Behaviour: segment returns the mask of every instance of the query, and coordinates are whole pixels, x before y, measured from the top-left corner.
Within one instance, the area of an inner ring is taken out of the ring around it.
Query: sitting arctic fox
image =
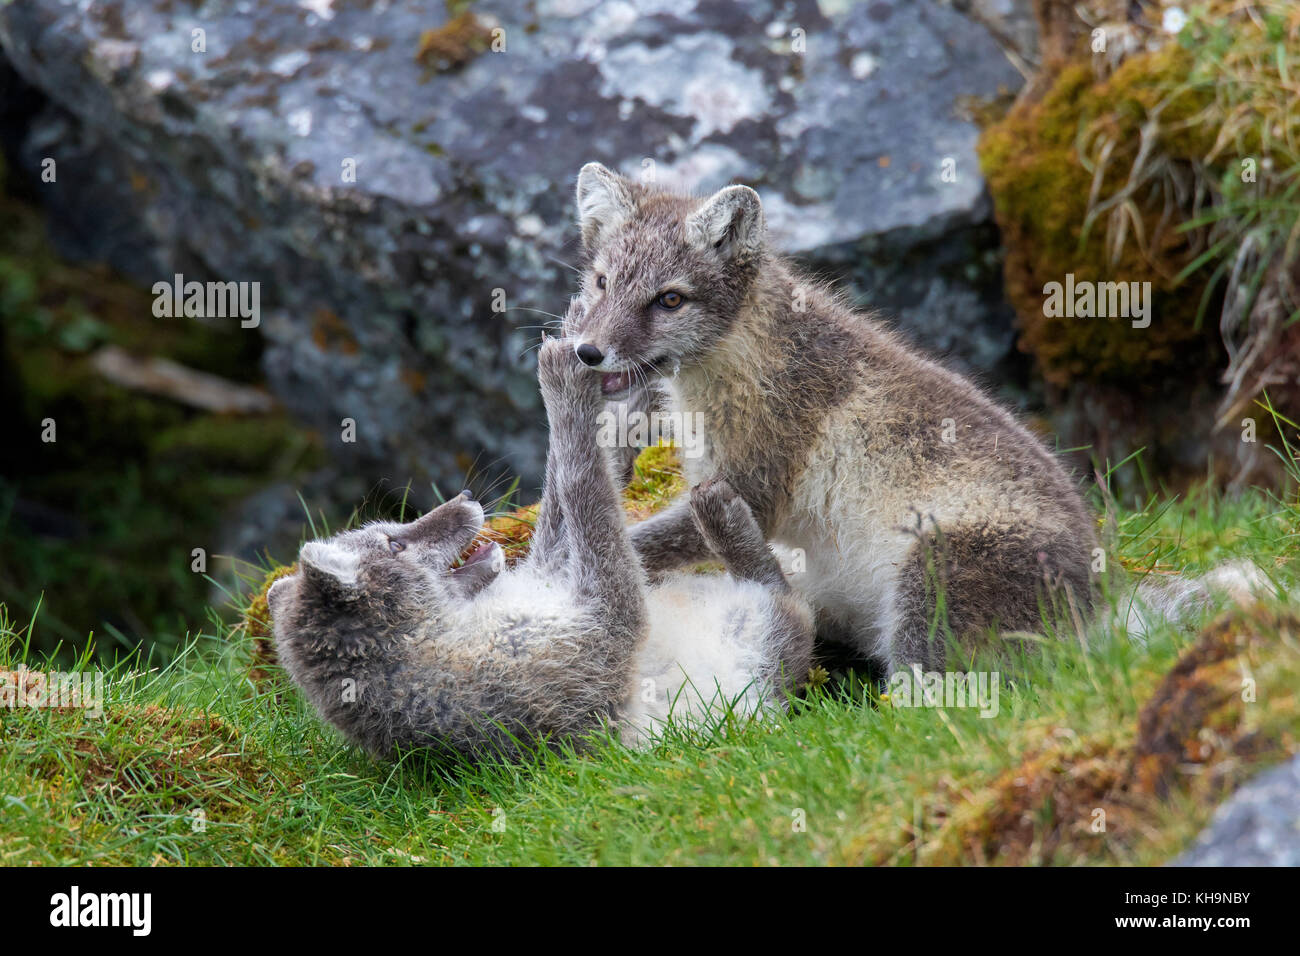
[[[458,568],[454,564],[481,531],[485,513],[466,491],[409,524],[375,523],[302,547],[299,573],[276,582],[268,596],[280,659],[321,715],[356,743],[379,755],[396,747],[427,746],[468,754],[512,753],[540,738],[573,739],[609,722],[627,744],[641,743],[668,714],[701,717],[726,704],[750,714],[777,705],[807,677],[813,639],[812,610],[790,587],[746,503],[722,480],[692,490],[689,505],[700,533],[726,565],[727,575],[675,575],[649,586],[628,536],[606,453],[597,445],[598,416],[603,406],[599,378],[586,372],[569,341],[551,339],[539,353],[539,379],[551,429],[543,498],[529,556],[509,571],[497,544],[480,545]]]

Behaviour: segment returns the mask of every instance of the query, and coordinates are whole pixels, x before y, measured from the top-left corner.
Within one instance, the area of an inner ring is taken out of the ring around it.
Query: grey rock
[[[985,24],[1007,53],[1027,68],[1038,61],[1038,30],[1031,0],[940,0],[950,2],[953,7]]]
[[[1300,755],[1286,764],[1259,775],[1240,788],[1216,813],[1210,827],[1201,834],[1194,846],[1171,864],[1175,866],[1300,866]]]
[[[1021,81],[985,28],[946,4],[923,0],[735,2],[679,0],[486,0],[469,8],[505,47],[483,51],[455,69],[434,71],[415,60],[422,32],[445,22],[443,6],[408,0],[205,0],[108,0],[94,4],[32,0],[0,6],[0,54],[50,101],[27,123],[18,151],[32,174],[46,157],[57,160],[58,182],[40,187],[58,238],[72,255],[105,260],[150,284],[172,279],[261,282],[261,326],[229,332],[264,337],[264,371],[272,393],[330,440],[337,468],[375,477],[456,484],[471,460],[487,471],[516,472],[531,489],[541,476],[545,433],[530,351],[540,325],[564,309],[578,255],[570,195],[576,170],[589,159],[682,188],[704,190],[738,179],[758,188],[781,245],[824,274],[846,280],[864,303],[890,309],[920,342],[970,368],[995,369],[1012,351],[1011,313],[1002,301],[989,206],[974,152],[976,127],[960,115],[959,98],[1015,90]],[[356,443],[338,441],[345,417],[356,421]],[[354,159],[356,182],[342,175]]]

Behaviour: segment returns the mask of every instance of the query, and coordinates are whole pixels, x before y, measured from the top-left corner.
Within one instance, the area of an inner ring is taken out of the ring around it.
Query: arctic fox
[[[763,208],[754,190],[733,185],[701,200],[644,187],[592,162],[578,174],[577,204],[586,262],[578,310],[571,311],[563,326],[582,362],[601,373],[602,393],[611,405],[659,405],[703,417],[703,453],[683,461],[689,481],[721,476],[749,503],[765,537],[786,553],[801,554],[803,567],[791,580],[816,608],[819,635],[846,643],[890,672],[905,668],[942,669],[950,639],[970,639],[990,630],[1038,632],[1044,619],[1066,613],[1081,622],[1095,602],[1096,522],[1058,459],[1010,414],[961,376],[925,358],[893,332],[775,254],[766,240]],[[1196,578],[1144,582],[1125,603],[1128,633],[1141,640],[1154,619],[1182,621],[1221,595],[1245,604],[1269,586],[1266,576],[1250,562],[1235,562]],[[706,559],[711,549],[684,501],[631,529],[631,540],[651,573]]]
[[[643,743],[668,716],[700,719],[727,705],[751,714],[780,705],[807,677],[813,641],[812,609],[791,589],[746,504],[723,479],[696,486],[686,507],[699,537],[726,565],[726,575],[675,575],[650,586],[631,546],[606,452],[597,445],[598,418],[603,406],[598,379],[582,369],[571,342],[550,339],[539,353],[539,381],[551,428],[543,497],[530,553],[516,568],[506,570],[499,546],[482,544],[455,566],[483,528],[484,510],[466,491],[411,523],[372,523],[301,548],[299,573],[276,582],[268,596],[281,661],[321,715],[356,743],[380,755],[398,747],[423,746],[474,755],[517,752],[542,740],[576,739],[607,722],[630,744]]]
[[[684,462],[690,482],[720,475],[749,503],[766,539],[803,553],[806,569],[791,579],[816,607],[820,634],[833,634],[890,671],[919,663],[926,670],[943,669],[947,638],[971,637],[988,630],[1039,630],[1045,613],[1088,612],[1095,596],[1091,572],[1096,527],[1075,485],[1053,453],[1014,418],[965,378],[929,360],[873,317],[856,311],[823,284],[802,276],[768,246],[760,197],[746,186],[730,186],[705,199],[678,196],[630,181],[593,162],[580,170],[576,200],[587,263],[579,296],[586,307],[564,325],[579,358],[600,375],[607,401],[626,400],[631,388],[662,377],[675,410],[703,415],[704,453]],[[632,542],[651,573],[707,559],[710,549],[684,501],[631,529]]]

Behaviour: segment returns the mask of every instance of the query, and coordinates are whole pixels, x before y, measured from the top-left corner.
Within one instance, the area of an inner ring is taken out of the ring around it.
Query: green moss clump
[[[150,442],[151,459],[159,466],[180,470],[204,468],[220,470],[228,474],[246,474],[259,475],[267,471],[283,473],[285,469],[275,465],[281,463],[316,465],[322,463],[317,442],[287,419],[275,415],[253,418],[219,415],[204,415],[195,417],[157,434]]]
[[[629,514],[639,519],[643,519],[660,510],[686,490],[686,482],[683,475],[677,448],[661,445],[644,449],[634,463],[634,475],[624,492],[624,498]]]
[[[1153,154],[1162,162],[1190,166],[1212,150],[1216,131],[1190,121],[1208,103],[1205,92],[1182,84],[1193,62],[1187,51],[1171,43],[1158,51],[1132,56],[1109,78],[1098,84],[1088,62],[1065,67],[1040,101],[1018,103],[1005,118],[985,130],[979,146],[981,166],[989,184],[1006,249],[1005,278],[1007,293],[1019,319],[1020,347],[1035,357],[1046,380],[1060,386],[1077,381],[1127,385],[1165,373],[1207,373],[1218,355],[1212,331],[1197,324],[1197,314],[1210,269],[1204,266],[1179,282],[1178,277],[1196,255],[1186,233],[1177,228],[1188,212],[1170,205],[1158,182],[1133,197],[1128,239],[1113,260],[1104,217],[1085,230],[1094,176],[1078,155],[1080,136],[1086,131],[1097,144],[1104,138],[1114,142],[1097,195],[1112,196],[1125,185],[1137,156],[1144,126],[1153,120],[1157,140]],[[1078,282],[1151,282],[1151,327],[1136,330],[1127,318],[1069,318],[1044,316],[1045,285],[1065,282],[1068,273]]]
[[[275,652],[272,623],[267,595],[274,582],[297,572],[299,566],[296,562],[292,565],[274,567],[267,574],[242,613],[240,625],[232,634],[237,634],[241,628],[244,635],[251,640],[251,663],[249,675],[257,683],[270,677],[266,668],[277,664],[277,656]]]

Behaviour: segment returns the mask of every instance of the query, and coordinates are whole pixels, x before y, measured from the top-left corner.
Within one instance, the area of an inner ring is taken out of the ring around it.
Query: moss
[[[1098,810],[1104,811],[1104,845],[1115,863],[1129,858],[1156,831],[1172,800],[1198,807],[1211,807],[1256,772],[1297,752],[1293,729],[1297,659],[1288,646],[1300,627],[1300,619],[1289,609],[1263,605],[1226,612],[1207,627],[1154,688],[1134,688],[1149,695],[1134,724],[1079,735],[1055,726],[1047,727],[1042,744],[979,792],[941,793],[940,799],[954,804],[941,830],[922,852],[922,863],[946,865],[972,860],[1008,865],[1040,865],[1092,858],[1099,843]],[[1243,700],[1243,674],[1252,675],[1259,687],[1257,703]]]
[[[251,664],[249,672],[250,678],[257,682],[265,681],[270,675],[267,668],[277,663],[273,640],[273,631],[267,595],[272,585],[278,580],[297,572],[298,566],[297,562],[288,566],[275,567],[267,573],[241,615],[240,627],[234,633],[240,629],[251,644]]]
[[[1018,315],[1021,348],[1034,356],[1046,380],[1060,386],[1079,381],[1122,384],[1167,372],[1206,372],[1217,356],[1212,330],[1197,325],[1197,313],[1210,268],[1199,269],[1181,283],[1175,279],[1195,255],[1186,235],[1176,227],[1189,213],[1176,207],[1165,223],[1165,196],[1155,187],[1137,194],[1134,209],[1150,247],[1143,251],[1131,237],[1114,262],[1107,247],[1104,219],[1084,232],[1094,180],[1076,149],[1082,131],[1111,139],[1115,145],[1098,195],[1114,195],[1125,183],[1136,157],[1142,129],[1169,90],[1178,87],[1192,65],[1188,52],[1171,44],[1158,51],[1131,57],[1109,79],[1097,84],[1089,63],[1064,67],[1042,100],[1017,104],[1004,119],[984,130],[979,147],[981,166],[988,181],[1006,248],[1005,279],[1008,296]],[[1078,282],[1152,282],[1151,327],[1135,330],[1126,318],[1068,318],[1044,316],[1045,284],[1064,281],[1068,273]],[[1168,98],[1160,115],[1155,153],[1168,162],[1190,165],[1210,152],[1216,131],[1187,121],[1206,105],[1204,92],[1188,88]]]
[[[49,733],[61,743],[58,751],[45,750],[38,764],[38,776],[50,780],[57,789],[70,789],[91,805],[93,795],[106,794],[123,806],[147,807],[150,813],[192,813],[195,809],[193,793],[202,793],[202,809],[209,819],[219,820],[242,806],[240,790],[265,786],[272,773],[261,756],[247,752],[236,729],[220,717],[204,713],[175,710],[152,705],[111,707],[103,720],[93,720],[75,712],[52,714]]]
[[[205,468],[257,476],[268,473],[279,474],[311,468],[324,463],[320,444],[294,423],[281,415],[261,416],[253,418],[219,415],[193,416],[173,427],[161,431],[149,443],[150,458],[158,467],[169,467],[190,472]]]
[[[526,507],[514,510],[508,514],[495,516],[489,521],[483,537],[500,545],[505,553],[507,564],[513,566],[528,553],[540,508],[537,503]]]
[[[644,449],[634,463],[634,476],[624,492],[624,499],[629,515],[637,520],[642,520],[661,509],[686,490],[686,483],[683,475],[677,450],[667,446],[658,446]]]
[[[442,26],[424,31],[421,35],[415,59],[422,67],[437,72],[448,72],[462,67],[488,49],[492,39],[491,31],[471,12],[466,10],[454,15]]]

